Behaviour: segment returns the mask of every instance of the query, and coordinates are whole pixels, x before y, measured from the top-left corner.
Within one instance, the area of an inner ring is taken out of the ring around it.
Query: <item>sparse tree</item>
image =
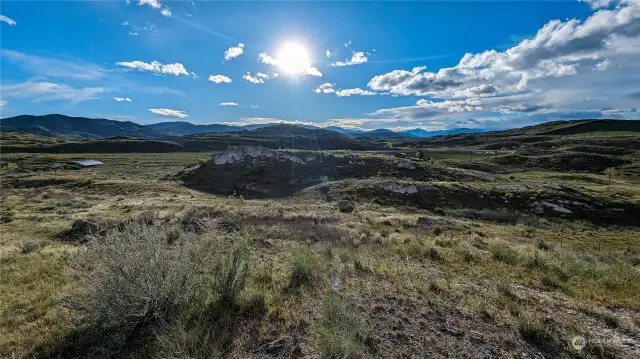
[[[388,141],[385,146],[387,147],[385,148],[392,149],[393,147],[393,145],[391,141]]]
[[[420,149],[417,153],[417,157],[420,159],[424,159],[424,152],[421,150]]]
[[[616,176],[618,173],[618,172],[615,168],[611,167],[604,169],[604,174],[608,176],[609,182],[611,182],[612,176]]]

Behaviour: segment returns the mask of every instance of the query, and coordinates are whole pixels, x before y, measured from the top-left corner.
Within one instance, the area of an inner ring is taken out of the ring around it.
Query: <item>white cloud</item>
[[[46,101],[62,100],[81,101],[98,99],[96,96],[110,90],[100,87],[87,87],[79,88],[57,83],[42,81],[26,81],[26,82],[15,84],[0,84],[0,92],[4,98],[17,98],[30,99],[35,102]]]
[[[108,71],[98,65],[81,62],[76,62],[36,56],[10,50],[3,49],[1,53],[3,58],[5,58],[11,62],[19,64],[24,69],[35,74],[45,76],[60,78],[68,78],[82,80],[95,80],[105,77]]]
[[[599,71],[603,71],[607,69],[610,65],[611,64],[609,60],[607,59],[606,59],[601,62],[597,63],[595,66],[595,70]]]
[[[183,64],[179,63],[167,64],[163,64],[157,61],[152,61],[151,63],[147,63],[140,61],[133,61],[131,62],[117,62],[116,65],[117,65],[145,72],[151,72],[161,74],[166,74],[178,76],[189,76],[189,73],[186,69]]]
[[[208,79],[210,81],[217,84],[224,83],[230,83],[232,82],[231,78],[228,77],[224,75],[210,75]]]
[[[152,113],[164,116],[171,117],[176,117],[182,119],[188,118],[188,114],[184,111],[162,108],[155,108],[153,109],[147,109]]]
[[[251,105],[250,107],[255,109],[259,107],[258,105]]]
[[[592,8],[593,9],[604,8],[608,7],[612,2],[613,4],[613,0],[579,0],[580,2],[584,2],[589,4]]]
[[[162,7],[161,6],[160,2],[156,0],[139,0],[138,4],[139,6],[146,5],[150,6],[157,9],[158,8]]]
[[[368,60],[367,54],[363,52],[357,52],[353,51],[351,59],[347,59],[344,61],[338,61],[331,64],[331,66],[336,67],[340,67],[356,65],[366,63]]]
[[[638,91],[640,80],[640,25],[640,1],[622,0],[613,8],[600,9],[583,21],[574,19],[549,21],[533,36],[504,51],[490,50],[475,54],[469,53],[463,56],[456,66],[433,71],[425,71],[425,67],[417,67],[411,70],[394,70],[388,73],[375,76],[368,82],[368,89],[404,96],[429,96],[432,103],[391,109],[382,109],[372,115],[391,115],[410,120],[428,118],[451,119],[480,114],[484,116],[516,115],[520,118],[539,122],[543,119],[563,119],[581,116],[599,118],[603,115],[602,108],[624,109],[638,106],[628,94]],[[511,117],[504,119],[512,124],[517,120]]]
[[[252,117],[250,118],[244,118],[236,121],[230,122],[223,122],[222,124],[234,126],[241,126],[261,124],[290,124],[295,125],[314,126],[318,127],[318,124],[309,121],[291,120],[284,120],[279,118],[273,117]]]
[[[246,74],[242,76],[242,78],[249,82],[256,84],[260,84],[265,83],[264,79],[256,76],[252,76],[248,71]]]
[[[335,54],[333,53],[332,53],[328,48],[325,52],[325,56],[328,58],[330,58]]]
[[[265,64],[269,64],[275,66],[277,66],[277,61],[269,55],[266,53],[260,53],[258,57],[259,61]]]
[[[242,78],[249,82],[256,84],[260,84],[265,83],[265,81],[273,79],[280,76],[279,75],[278,73],[265,73],[259,72],[254,75],[252,75],[249,71],[242,76]]]
[[[237,46],[233,46],[226,50],[224,54],[224,58],[227,62],[228,61],[239,56],[243,54],[245,45],[243,43],[239,43]]]
[[[367,96],[375,95],[378,93],[366,90],[365,90],[358,88],[353,88],[351,89],[339,90],[335,92],[338,97],[346,97],[354,95]]]
[[[305,70],[304,74],[313,76],[320,77],[322,76],[322,73],[315,67],[311,66]]]
[[[8,103],[5,101],[0,100],[0,107],[2,107],[6,105]]]
[[[8,24],[10,26],[14,26],[18,23],[12,19],[4,15],[0,15],[0,22],[4,22]]]
[[[167,7],[165,7],[165,8],[161,10],[161,14],[166,17],[170,17],[172,14],[171,10]]]
[[[115,97],[113,97],[114,100],[118,102],[131,102],[133,101],[129,98]]]
[[[319,93],[335,93],[334,84],[330,83],[324,83],[320,85],[314,90],[314,92]]]
[[[220,106],[239,106],[238,103],[234,102],[223,102],[218,105]]]

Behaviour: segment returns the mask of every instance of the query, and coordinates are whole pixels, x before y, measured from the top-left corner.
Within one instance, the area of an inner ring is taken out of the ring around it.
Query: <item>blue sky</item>
[[[1,116],[53,113],[134,121],[141,124],[178,120],[200,123],[252,124],[279,121],[354,128],[437,129],[460,127],[510,128],[557,119],[584,118],[637,118],[640,99],[640,5],[639,0],[455,2],[211,2],[132,0],[128,1],[3,1],[0,15],[2,59],[1,96]]]

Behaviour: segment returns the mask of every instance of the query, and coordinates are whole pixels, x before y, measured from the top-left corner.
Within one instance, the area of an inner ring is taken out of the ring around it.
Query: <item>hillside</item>
[[[382,144],[368,140],[361,140],[343,135],[336,132],[319,129],[310,129],[292,125],[281,124],[260,128],[250,131],[223,133],[200,134],[182,137],[179,141],[186,149],[202,151],[221,150],[231,145],[257,145],[273,149],[281,148],[313,150],[323,150],[346,149],[359,150],[381,148]]]
[[[233,126],[221,124],[212,124],[198,125],[182,121],[173,121],[171,122],[164,122],[147,125],[146,126],[156,130],[166,132],[178,136],[188,135],[202,133],[211,133],[226,132],[241,131],[245,129],[244,127]]]
[[[633,149],[640,149],[640,121],[634,120],[589,120],[559,121],[550,122],[537,125],[514,129],[479,133],[469,133],[435,137],[406,141],[402,145],[413,147],[427,147],[431,148],[446,147],[464,147],[489,150],[506,149],[529,149],[548,150],[564,146],[577,145],[600,146]]]
[[[68,140],[82,140],[121,136],[135,138],[143,138],[152,139],[165,138],[171,136],[171,134],[145,126],[128,121],[117,121],[105,119],[94,119],[82,117],[73,117],[55,114],[41,116],[23,115],[8,118],[0,119],[0,130],[3,132],[23,132],[43,136],[60,138]]]

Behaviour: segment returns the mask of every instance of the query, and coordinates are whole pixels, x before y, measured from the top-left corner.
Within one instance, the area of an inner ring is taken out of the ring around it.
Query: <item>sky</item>
[[[146,124],[168,121],[187,121],[198,124],[219,123],[238,125],[278,122],[359,129],[388,129],[513,128],[554,120],[586,118],[640,118],[640,0],[525,1],[319,2],[245,2],[136,0],[120,1],[2,1],[0,7],[0,117],[24,114],[60,114],[127,121]]]

